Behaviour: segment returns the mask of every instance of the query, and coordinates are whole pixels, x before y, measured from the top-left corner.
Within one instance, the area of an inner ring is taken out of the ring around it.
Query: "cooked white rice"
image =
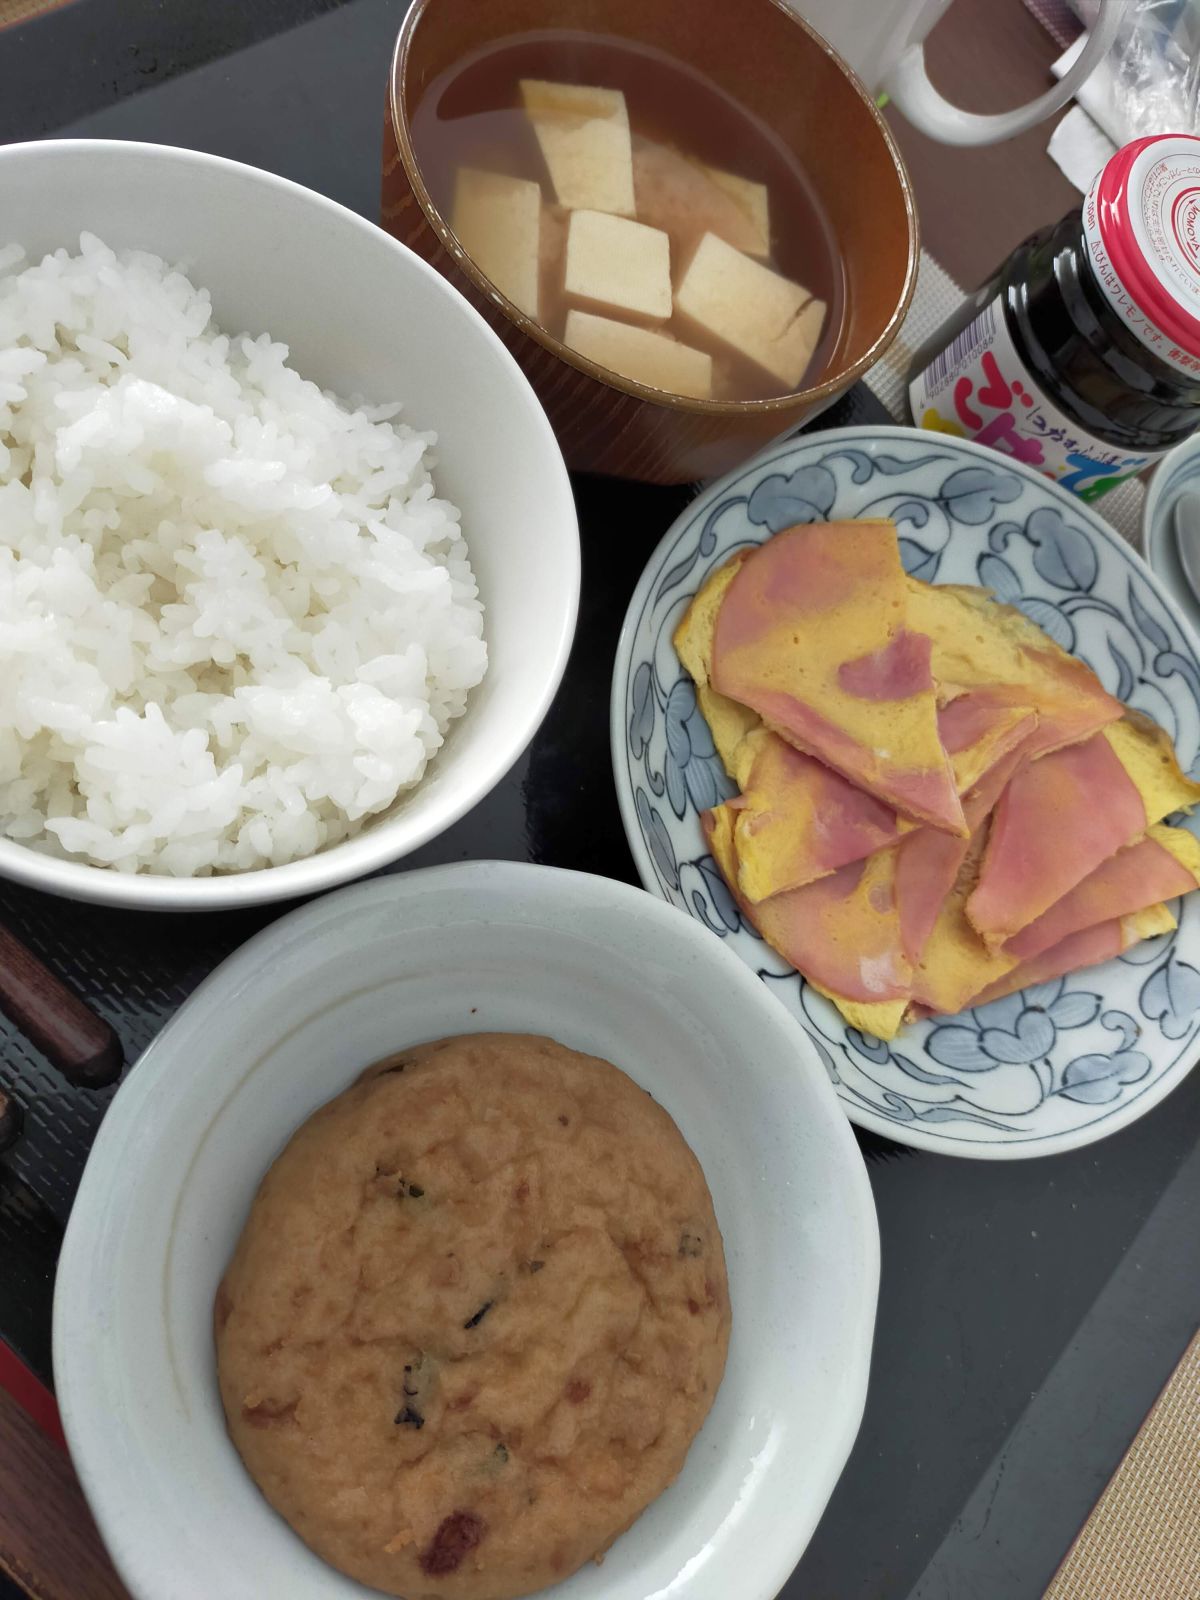
[[[288,348],[266,335],[227,337],[213,324],[209,296],[152,254],[113,251],[86,233],[76,257],[63,250],[25,269],[20,248],[0,249],[0,831],[29,847],[123,870],[192,875],[286,863],[346,838],[417,783],[487,667],[481,607],[455,507],[437,497],[430,470],[435,437],[395,421],[398,405],[354,407],[320,390],[287,365]]]

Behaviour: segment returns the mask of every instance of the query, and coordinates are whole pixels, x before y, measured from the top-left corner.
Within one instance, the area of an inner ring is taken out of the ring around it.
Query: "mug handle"
[[[1011,111],[994,114],[970,113],[951,103],[934,88],[925,69],[923,44],[910,45],[885,79],[884,88],[908,120],[928,136],[942,143],[975,146],[1006,140],[1034,126],[1065,104],[1106,54],[1115,40],[1123,10],[1120,0],[1101,0],[1101,8],[1082,53],[1060,80],[1040,97]]]

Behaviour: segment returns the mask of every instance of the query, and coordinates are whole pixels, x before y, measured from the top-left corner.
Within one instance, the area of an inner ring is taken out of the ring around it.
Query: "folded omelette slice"
[[[738,890],[731,817],[727,807],[720,807],[701,818],[712,855],[744,913],[766,941],[836,1005],[851,1025],[877,1037],[892,1038],[901,1024],[908,1001],[912,967],[904,956],[895,891],[895,851],[886,850],[799,889],[749,907]]]
[[[998,799],[1025,757],[1023,744],[1010,749],[990,767],[964,799],[964,813],[970,833],[966,839],[951,838],[928,828],[917,829],[897,845],[895,878],[902,946],[913,968],[916,983],[923,968],[944,908],[973,876],[987,832],[990,817]],[[1035,736],[1037,720],[1031,714],[1024,724],[1027,740]]]
[[[1159,904],[1074,931],[1037,956],[1020,962],[1000,951],[983,952],[977,974],[985,976],[984,986],[956,999],[952,1004],[940,1003],[925,992],[919,975],[914,988],[914,998],[905,1020],[916,1020],[935,1015],[955,1015],[966,1009],[981,1007],[996,999],[1115,958],[1143,940],[1169,931],[1177,925],[1169,906]]]
[[[977,994],[1018,966],[1018,958],[1001,949],[989,950],[966,918],[965,905],[973,887],[986,838],[986,824],[975,832],[963,857],[953,885],[936,910],[934,922],[913,975],[908,1018],[933,1014],[952,1015],[964,1009]]]
[[[718,693],[711,685],[713,643],[718,609],[747,552],[740,552],[710,575],[690,603],[672,638],[678,655],[696,685],[697,703],[711,731],[718,756],[742,792],[730,805],[740,813],[735,822],[747,838],[760,838],[760,848],[749,858],[749,871],[738,871],[741,890],[752,902],[814,880],[869,854],[899,835],[895,810],[765,728],[756,712]]]
[[[1200,799],[1200,786],[1182,772],[1167,734],[1147,717],[1128,710],[1125,717],[1080,743],[1063,747],[1021,766],[997,803],[977,885],[965,906],[968,920],[989,946],[1002,946],[1078,886],[1105,861],[1172,812],[1188,809]]]
[[[928,635],[932,642],[932,670],[943,700],[966,690],[982,691],[995,703],[1019,705],[1038,711],[1039,737],[1029,750],[1032,757],[1087,738],[1125,713],[1124,705],[1106,692],[1088,665],[1064,651],[1022,612],[996,601],[988,590],[965,586],[928,584],[908,578],[908,625]]]
[[[1028,618],[979,589],[928,585],[902,577],[891,523],[795,528],[725,563],[701,588],[676,631],[675,644],[739,795],[703,818],[710,849],[748,921],[861,1031],[887,1040],[907,1017],[950,1013],[1112,956],[1174,924],[1166,901],[1200,884],[1200,844],[1182,830],[1158,826],[1164,816],[1200,800],[1200,788],[1181,772],[1164,733],[1108,695],[1088,666],[1062,650]],[[930,773],[960,801],[961,824],[949,827],[944,788],[931,806]]]
[[[1071,935],[1100,923],[1146,910],[1158,903],[1167,902],[1200,886],[1200,841],[1185,828],[1155,825],[1140,839],[1111,856],[1062,899],[1005,943],[1004,951],[1023,961],[1032,960]]]
[[[1024,759],[1024,749],[1016,748],[994,767],[967,799],[964,807],[971,833],[954,858],[943,850],[930,871],[919,857],[899,878],[903,922],[915,928],[921,944],[913,951],[910,1016],[918,1012],[956,1012],[969,1002],[971,996],[1018,964],[1016,956],[989,950],[967,919],[965,907],[976,881],[995,803]],[[1036,736],[1036,723],[1028,737]]]
[[[673,634],[673,643],[680,661],[696,685],[697,703],[712,733],[715,749],[730,777],[737,778],[736,752],[746,735],[761,726],[761,720],[754,711],[718,693],[712,686],[712,654],[717,612],[748,551],[738,553],[711,574],[693,598]]]
[[[973,1007],[983,1006],[993,1000],[1115,958],[1142,941],[1172,930],[1178,923],[1167,905],[1156,905],[1141,911],[1109,920],[1071,934],[1036,957],[1015,964],[1005,975],[971,998],[968,1004]]]
[[[803,525],[779,533],[744,556],[726,587],[715,616],[709,680],[715,692],[750,709],[791,744],[819,760],[907,818],[963,835],[965,827],[951,764],[939,737],[930,638],[907,623],[907,589],[894,526],[885,520]]]
[[[731,802],[739,888],[751,903],[800,887],[897,841],[910,832],[935,831],[914,824],[819,761],[805,755],[763,727],[747,734],[733,755],[733,774],[741,794]],[[994,704],[984,695],[967,693],[938,711],[939,736],[950,756],[957,792],[964,797],[1015,748],[1026,745],[1037,723],[1037,714],[1022,707]],[[936,848],[929,840],[921,851]]]
[[[1113,856],[1039,919],[1004,946],[989,948],[970,925],[966,907],[986,836],[986,826],[976,834],[964,855],[959,878],[937,911],[934,927],[914,968],[910,1017],[935,1014],[949,1015],[1085,966],[1098,964],[1175,924],[1165,918],[1163,903],[1200,886],[1200,842],[1183,829],[1156,825],[1140,840]]]
[[[813,882],[890,844],[900,836],[901,821],[891,807],[762,726],[743,739],[733,759],[740,796],[726,803],[732,813],[738,888],[752,904]]]
[[[711,851],[746,917],[769,943],[835,1004],[851,1026],[880,1039],[894,1038],[912,1001],[915,970],[957,884],[973,841],[981,846],[988,814],[1023,755],[1020,745],[996,762],[963,801],[970,838],[961,838],[927,826],[911,829],[897,842],[806,886],[751,904],[740,888],[735,838],[738,813],[732,804],[718,807],[701,819]],[[971,968],[962,992],[971,993],[1016,962],[1016,958],[991,957],[969,926],[965,937],[985,961],[981,972]],[[1028,736],[1037,726],[1031,714],[1024,724]]]

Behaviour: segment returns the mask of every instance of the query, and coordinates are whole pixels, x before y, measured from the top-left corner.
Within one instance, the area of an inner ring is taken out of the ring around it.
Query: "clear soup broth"
[[[556,337],[600,365],[655,388],[699,398],[738,402],[783,395],[817,382],[836,352],[843,322],[844,282],[831,228],[801,166],[768,128],[712,81],[658,51],[605,37],[560,30],[511,37],[463,61],[428,85],[412,114],[412,143],[430,195],[476,264],[510,300]]]

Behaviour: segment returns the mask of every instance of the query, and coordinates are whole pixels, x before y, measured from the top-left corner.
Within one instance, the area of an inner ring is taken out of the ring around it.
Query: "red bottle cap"
[[[1093,183],[1083,205],[1083,225],[1088,254],[1098,285],[1134,335],[1164,362],[1200,380],[1200,137],[1186,133],[1147,137],[1128,144],[1109,161]]]

